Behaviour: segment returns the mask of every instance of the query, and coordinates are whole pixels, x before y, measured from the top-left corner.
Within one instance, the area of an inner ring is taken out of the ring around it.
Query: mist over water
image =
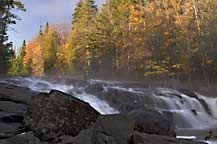
[[[119,111],[114,109],[115,108],[110,107],[108,103],[104,101],[101,100],[95,96],[90,94],[88,94],[84,91],[84,87],[80,87],[75,85],[76,84],[65,84],[65,82],[63,81],[51,80],[49,81],[44,79],[38,78],[26,78],[18,77],[20,78],[16,78],[5,81],[5,82],[9,82],[9,83],[24,87],[27,87],[34,91],[39,92],[45,92],[47,93],[51,91],[49,90],[58,90],[72,95],[86,102],[87,102],[98,111],[102,114],[114,114],[119,113]]]
[[[87,81],[86,84],[81,85],[74,82],[68,82],[57,80],[47,80],[39,78],[27,78],[17,77],[19,78],[8,79],[1,81],[15,85],[29,88],[34,91],[39,92],[48,92],[51,90],[58,90],[72,95],[88,103],[102,114],[116,114],[121,112],[110,105],[110,102],[103,100],[96,95],[91,94],[86,91],[85,92],[85,88],[91,85],[98,84],[103,84],[103,91],[107,92],[111,89],[130,93],[140,98],[145,97],[147,101],[144,101],[144,105],[150,105],[150,101],[155,108],[162,112],[167,111],[171,113],[173,117],[175,125],[177,129],[178,138],[188,138],[193,139],[197,138],[202,140],[203,138],[201,131],[205,134],[210,130],[217,128],[217,98],[210,98],[199,94],[195,92],[196,97],[191,96],[183,93],[175,89],[167,88],[160,88],[158,87],[154,88],[134,87],[126,86],[126,83],[115,81],[91,80]],[[211,144],[214,142],[210,141]]]

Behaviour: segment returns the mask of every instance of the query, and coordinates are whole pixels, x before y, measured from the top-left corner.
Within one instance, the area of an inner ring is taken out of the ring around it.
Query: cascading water
[[[89,93],[84,89],[90,85],[99,84],[103,84],[103,90],[106,94],[111,89],[118,91],[121,91],[129,93],[138,98],[132,101],[133,103],[141,100],[143,105],[148,105],[152,102],[154,107],[160,111],[168,111],[172,113],[173,117],[177,130],[178,137],[187,138],[195,138],[202,139],[201,132],[197,132],[203,130],[204,130],[207,134],[209,130],[217,127],[217,98],[209,98],[196,93],[195,92],[196,97],[187,95],[175,89],[167,88],[155,88],[133,87],[126,87],[123,83],[116,81],[89,80],[86,85],[80,86],[73,83],[66,83],[63,81],[48,80],[37,78],[21,78],[23,77],[18,78],[8,79],[1,82],[5,82],[24,87],[28,87],[34,91],[41,92],[48,92],[53,89],[58,90],[71,94],[76,97],[88,103],[101,113],[104,114],[114,114],[120,112],[114,108],[110,106],[110,102],[103,100],[96,95]],[[145,97],[147,99],[142,99]]]
[[[17,77],[19,78],[15,78],[7,80],[1,81],[4,82],[5,82],[19,86],[26,87],[27,87],[34,91],[39,92],[47,92],[47,93],[51,90],[58,90],[72,95],[88,103],[102,114],[114,114],[119,113],[119,111],[114,109],[115,108],[110,107],[108,103],[99,99],[95,96],[90,94],[87,94],[83,89],[85,88],[81,87],[75,86],[72,84],[66,84],[63,82],[52,80],[54,81],[50,81],[39,78],[27,78]]]
[[[152,94],[155,96],[156,105],[159,109],[163,109],[168,110],[173,113],[175,123],[178,129],[179,128],[199,128],[212,124],[217,124],[217,120],[214,118],[217,116],[214,112],[217,107],[217,105],[210,107],[210,104],[208,103],[209,99],[215,99],[211,98],[207,98],[200,95],[198,95],[198,98],[190,97],[177,91],[178,90],[170,89],[158,88],[159,92],[157,92],[165,95],[163,96],[157,96],[156,94]],[[204,102],[207,102],[206,105],[209,106],[207,111],[202,104],[199,100],[204,100]],[[207,112],[210,110],[212,112],[211,115]]]

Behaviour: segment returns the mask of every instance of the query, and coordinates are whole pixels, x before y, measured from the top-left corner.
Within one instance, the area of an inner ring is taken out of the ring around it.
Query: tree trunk
[[[199,36],[201,35],[201,31],[200,22],[199,18],[198,11],[196,4],[196,2],[197,1],[193,0],[193,5],[195,17],[196,18],[197,28]]]

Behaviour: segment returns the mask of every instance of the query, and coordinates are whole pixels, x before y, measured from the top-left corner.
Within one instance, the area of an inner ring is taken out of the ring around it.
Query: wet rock
[[[86,87],[85,90],[87,93],[93,93],[91,94],[100,92],[104,91],[104,88],[102,83],[94,83],[96,84],[91,84]]]
[[[19,133],[24,131],[25,127],[23,123],[23,116],[19,115],[18,115],[11,113],[0,111],[0,138],[7,138],[13,136],[17,134],[19,134]]]
[[[111,144],[128,144],[128,139],[129,137],[132,133],[134,129],[134,122],[126,116],[122,115],[107,115],[105,116],[100,116],[97,121],[93,129],[92,143],[95,144],[104,144],[102,143]]]
[[[128,116],[135,121],[135,130],[144,133],[161,135],[173,136],[174,137],[176,136],[175,127],[173,124],[172,115],[164,113],[162,113],[154,109],[137,109],[139,110],[130,111],[132,112],[128,113]]]
[[[191,110],[191,111],[194,115],[198,115],[197,111],[194,109]]]
[[[60,136],[61,136],[62,133],[61,132],[57,133],[50,131],[43,131],[43,133],[37,133],[39,132],[38,130],[35,134],[36,137],[37,135],[38,139],[39,137],[41,141],[45,141],[50,142],[54,140]]]
[[[0,144],[42,144],[38,138],[34,136],[32,132],[27,132],[29,133],[23,133],[18,135],[4,140],[0,140]]]
[[[77,135],[80,131],[87,128],[92,125],[100,114],[93,108],[87,103],[80,100],[67,94],[63,93],[59,91],[52,91],[48,94],[44,93],[34,96],[25,116],[24,120],[26,125],[37,133],[42,135],[47,133],[50,131],[52,131],[56,133],[61,132],[64,134],[68,134],[73,136]]]
[[[202,105],[208,114],[212,115],[212,114],[211,110],[210,110],[208,105],[204,99],[199,99],[198,97],[198,100]]]
[[[207,136],[205,136],[204,140],[206,141],[210,139],[211,138],[213,134],[212,135],[212,131],[209,131],[209,135]]]
[[[17,103],[29,104],[31,100],[31,97],[36,93],[26,88],[19,87],[4,83],[0,83],[0,101],[11,101]]]
[[[27,106],[25,104],[17,103],[10,101],[0,101],[0,110],[8,113],[13,113],[19,115],[23,115],[25,112],[27,108]]]
[[[198,142],[190,140],[178,139],[171,137],[166,136],[152,135],[143,133],[135,132],[134,133],[131,137],[130,140],[130,144],[207,144],[203,142]]]
[[[114,108],[123,113],[126,113],[132,111],[132,110],[142,108],[146,106],[150,106],[153,107],[154,105],[154,100],[151,94],[147,93],[138,93],[127,91],[126,90],[112,87],[107,87],[105,91],[97,90],[95,92],[93,88],[92,91],[88,91],[88,92],[97,96],[101,99],[106,101]]]
[[[185,89],[179,89],[180,92],[190,97],[198,99],[198,96],[194,93],[196,92],[191,91],[193,90]]]
[[[22,123],[24,118],[23,117],[23,116],[11,114],[2,112],[0,112],[0,122],[7,123]]]
[[[93,129],[87,129],[82,131],[75,137],[65,135],[60,137],[56,140],[56,144],[58,141],[58,144],[92,144],[92,139]]]
[[[23,132],[23,131],[25,128],[23,124],[19,123],[4,123],[0,122],[0,139],[5,138],[11,137],[20,133]]]
[[[204,108],[208,114],[212,115],[211,110],[210,111],[208,104],[204,101],[206,100],[202,99],[199,97],[198,96],[196,93],[191,90],[187,89],[179,89],[179,91],[188,96],[194,98],[198,100]]]

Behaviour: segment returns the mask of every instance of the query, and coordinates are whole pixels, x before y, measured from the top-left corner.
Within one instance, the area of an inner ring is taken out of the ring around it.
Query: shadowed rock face
[[[158,135],[143,133],[138,132],[134,130],[135,126],[134,123],[128,116],[119,114],[117,115],[112,115],[100,116],[97,120],[93,127],[90,128],[82,131],[75,137],[65,135],[58,138],[60,142],[57,144],[204,144],[206,143],[193,141],[191,140],[177,139],[173,137]]]
[[[44,144],[42,143],[41,143],[39,139],[37,137],[36,138],[32,132],[28,132],[28,133],[19,134],[19,135],[3,140],[0,140],[0,144]]]
[[[25,104],[17,103],[10,101],[0,101],[0,110],[5,112],[12,113],[19,115],[21,115],[26,112],[27,106]]]
[[[30,103],[31,99],[31,98],[35,93],[30,90],[26,88],[19,87],[4,83],[0,83],[0,139],[12,137],[18,134],[23,132],[25,130],[25,126],[23,122],[23,116],[26,111],[27,107],[27,104]],[[4,143],[2,142],[0,142],[2,144]]]
[[[132,133],[134,130],[134,122],[128,117],[124,115],[106,115],[108,116],[103,116],[99,117],[93,129],[92,144],[101,144],[105,143],[112,144],[128,144],[128,138]]]
[[[65,134],[69,134],[74,136],[78,134],[82,129],[85,129],[92,125],[100,114],[87,103],[84,102],[78,99],[71,96],[58,91],[52,91],[48,94],[44,93],[42,93],[33,97],[32,101],[25,116],[25,122],[27,126],[31,129],[35,131],[40,135],[41,134],[47,133],[49,131],[59,132],[63,132]]]
[[[172,121],[172,115],[161,113],[154,109],[137,109],[139,110],[135,110],[129,113],[128,114],[129,117],[135,121],[135,130],[139,131],[139,132],[151,134],[165,135],[174,137],[176,136],[175,127]]]
[[[24,126],[20,123],[0,123],[0,139],[3,138],[7,138],[15,135],[20,133],[24,130]]]

